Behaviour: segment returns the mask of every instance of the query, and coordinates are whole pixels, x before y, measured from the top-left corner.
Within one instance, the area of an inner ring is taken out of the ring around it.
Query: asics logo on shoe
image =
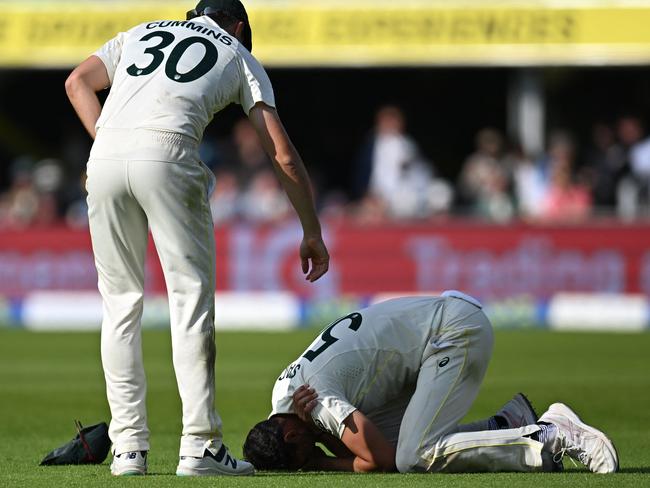
[[[443,367],[447,365],[449,362],[449,357],[444,357],[443,359],[439,361],[438,365],[439,367]]]

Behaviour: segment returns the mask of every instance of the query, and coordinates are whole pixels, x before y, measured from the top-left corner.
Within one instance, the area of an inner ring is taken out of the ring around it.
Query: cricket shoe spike
[[[584,464],[590,471],[603,474],[616,472],[619,467],[618,455],[613,444],[605,434],[597,429],[584,423],[573,410],[563,403],[553,403],[540,418],[538,422],[545,422],[557,426],[557,434],[555,439],[549,447],[557,463],[566,454],[571,458]]]
[[[505,419],[508,425],[507,428],[517,428],[535,424],[538,420],[538,416],[529,400],[527,398],[523,393],[517,393],[514,397],[503,406],[494,416],[500,416]]]
[[[132,451],[118,454],[114,456],[110,467],[111,473],[115,476],[134,476],[145,475],[147,471],[147,451]]]
[[[215,454],[209,449],[205,449],[204,454],[201,458],[185,456],[181,456],[176,473],[179,476],[217,476],[221,475],[230,476],[242,476],[255,474],[255,470],[252,464],[242,460],[238,460],[231,456],[226,446],[222,444]]]

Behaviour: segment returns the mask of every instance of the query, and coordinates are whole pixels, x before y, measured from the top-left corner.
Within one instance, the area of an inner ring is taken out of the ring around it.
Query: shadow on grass
[[[643,473],[647,474],[650,473],[650,467],[625,467],[627,468],[622,468],[617,472],[622,473]]]
[[[333,475],[359,475],[359,473],[331,472],[314,471],[306,472],[270,471],[257,471],[255,477],[285,477],[289,476],[296,477],[307,477],[311,478],[320,477],[330,477]],[[408,473],[407,476],[430,476],[434,475],[443,476],[455,476],[453,475],[466,476],[470,475],[477,476],[509,474],[514,473],[493,473]],[[539,472],[540,475],[556,475],[561,476],[565,475],[592,474],[586,469],[570,469],[565,471],[551,472]],[[619,469],[618,473],[627,474],[650,474],[650,467],[644,466],[642,467],[627,467]],[[385,475],[403,476],[403,474],[396,473],[367,473],[371,475],[378,475],[387,476]],[[520,473],[523,474],[536,474],[534,473]]]

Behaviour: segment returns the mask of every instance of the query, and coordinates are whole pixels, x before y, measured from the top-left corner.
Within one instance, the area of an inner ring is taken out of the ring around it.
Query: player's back
[[[97,53],[107,66],[107,70],[112,77],[112,86],[97,126],[112,129],[152,129],[179,133],[188,136],[197,141],[201,139],[204,129],[216,112],[233,102],[240,103],[242,78],[248,69],[263,70],[248,51],[237,40],[207,16],[202,16],[190,21],[153,21],[141,24],[119,35]]]
[[[405,297],[386,301],[351,314],[331,324],[283,374],[276,384],[273,395],[277,399],[291,394],[294,389],[304,383],[312,385],[322,398],[333,397],[344,397],[350,404],[364,412],[369,412],[395,398],[406,387],[416,382],[423,354],[433,332],[441,320],[443,299],[436,297]]]

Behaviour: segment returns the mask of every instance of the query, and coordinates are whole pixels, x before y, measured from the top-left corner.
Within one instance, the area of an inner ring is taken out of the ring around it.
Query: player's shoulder
[[[264,72],[265,70],[262,64],[245,46],[238,41],[235,47],[238,59],[242,62],[242,64],[250,70],[254,72]]]

